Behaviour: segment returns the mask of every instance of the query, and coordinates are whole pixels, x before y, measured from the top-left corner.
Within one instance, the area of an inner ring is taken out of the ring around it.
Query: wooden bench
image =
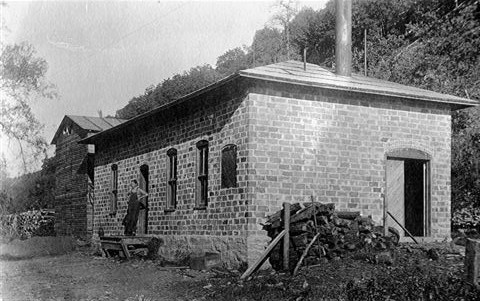
[[[134,254],[138,254],[142,253],[147,256],[148,250],[147,244],[152,239],[149,237],[122,236],[121,236],[100,236],[101,250],[105,253],[106,257],[110,257],[114,256],[114,252],[119,254],[119,256],[128,259]]]

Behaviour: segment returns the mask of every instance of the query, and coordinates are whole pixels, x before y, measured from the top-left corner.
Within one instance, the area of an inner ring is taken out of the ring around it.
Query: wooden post
[[[465,253],[465,263],[466,281],[470,284],[479,289],[480,289],[480,240],[467,239]]]
[[[283,239],[283,269],[288,271],[289,267],[289,243],[290,239],[289,235],[290,217],[290,204],[286,202],[287,203],[283,203],[284,217],[283,221],[284,225],[285,235]]]

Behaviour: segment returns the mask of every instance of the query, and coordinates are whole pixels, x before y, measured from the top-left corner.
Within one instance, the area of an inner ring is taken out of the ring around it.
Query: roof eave
[[[418,100],[448,104],[456,106],[454,110],[459,109],[476,106],[480,105],[480,101],[472,100],[465,101],[461,99],[452,99],[440,100],[434,97],[428,97],[421,95],[405,94],[401,93],[397,93],[386,91],[381,91],[368,89],[364,89],[348,88],[326,84],[289,79],[290,80],[285,80],[275,77],[266,76],[253,74],[246,72],[240,70],[239,74],[244,77],[260,80],[303,85],[305,86],[329,89],[334,90],[350,92],[356,92],[376,95],[402,98]]]

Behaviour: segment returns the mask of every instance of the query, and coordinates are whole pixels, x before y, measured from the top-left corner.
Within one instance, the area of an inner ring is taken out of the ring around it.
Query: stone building
[[[280,209],[283,202],[306,202],[313,196],[318,201],[335,203],[337,209],[359,211],[364,215],[371,215],[378,224],[382,224],[388,210],[416,236],[423,239],[441,240],[450,236],[450,201],[451,111],[476,105],[476,101],[442,94],[362,76],[341,76],[315,65],[289,61],[245,70],[168,104],[84,139],[82,143],[95,145],[95,181],[94,234],[101,226],[107,235],[119,235],[123,233],[121,222],[126,212],[128,184],[133,179],[139,179],[142,186],[149,193],[148,208],[140,217],[137,234],[161,236],[166,241],[161,253],[181,255],[199,250],[220,252],[225,262],[233,265],[255,260],[269,242],[266,234],[260,227],[266,216]]]
[[[53,138],[51,143],[56,145],[56,152],[55,157],[56,165],[55,212],[55,230],[58,235],[72,235],[84,237],[91,233],[92,228],[93,180],[94,182],[93,163],[94,147],[91,145],[78,144],[79,141],[91,135],[120,124],[123,120],[112,118],[105,118],[67,115],[63,119],[58,128]]]

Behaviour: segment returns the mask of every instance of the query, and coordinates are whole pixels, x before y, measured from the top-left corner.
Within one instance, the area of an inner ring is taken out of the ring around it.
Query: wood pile
[[[290,241],[289,256],[290,268],[294,267],[301,257],[307,247],[315,237],[317,238],[303,259],[303,265],[314,265],[326,260],[337,260],[351,253],[362,251],[382,251],[392,249],[398,244],[399,235],[395,228],[389,228],[389,236],[383,236],[383,227],[376,227],[371,217],[362,217],[359,212],[349,212],[335,211],[334,203],[324,204],[316,202],[301,205],[297,203],[290,206]],[[284,229],[283,216],[283,209],[268,217],[267,221],[263,226],[264,230],[268,231],[268,236],[273,239]],[[270,254],[269,261],[274,269],[281,270],[283,259],[282,244],[277,244]]]

